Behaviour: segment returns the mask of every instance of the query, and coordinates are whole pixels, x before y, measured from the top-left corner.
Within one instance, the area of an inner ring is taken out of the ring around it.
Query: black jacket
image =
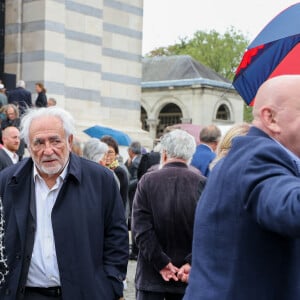
[[[37,107],[47,107],[47,98],[45,93],[44,92],[40,92],[40,94],[39,92],[36,100],[35,103],[36,108]]]
[[[204,177],[189,170],[186,164],[182,163],[168,163],[162,169],[145,174],[139,182],[133,204],[133,216],[132,228],[139,250],[136,275],[136,287],[140,290],[156,292],[161,292],[184,293],[186,284],[174,281],[166,282],[163,280],[159,272],[162,269],[170,262],[178,267],[191,262],[192,241],[194,217],[197,202],[204,186],[205,179]]]
[[[120,185],[120,192],[124,208],[126,208],[126,206],[128,195],[128,175],[126,169],[121,166],[119,166],[113,170],[119,181]]]

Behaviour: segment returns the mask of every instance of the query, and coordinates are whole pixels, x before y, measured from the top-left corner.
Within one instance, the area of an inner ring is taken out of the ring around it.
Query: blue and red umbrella
[[[268,23],[265,27],[248,47],[237,70],[233,81],[233,85],[248,105],[253,105],[254,99],[257,91],[261,84],[268,79],[277,76],[285,74],[300,74],[300,3],[297,3],[284,10]]]

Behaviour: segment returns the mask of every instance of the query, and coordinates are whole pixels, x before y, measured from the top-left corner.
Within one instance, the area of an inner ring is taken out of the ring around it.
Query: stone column
[[[148,127],[149,125],[149,130],[150,138],[154,139],[153,140],[157,137],[156,136],[157,127],[159,123],[159,119],[148,119],[146,120]]]

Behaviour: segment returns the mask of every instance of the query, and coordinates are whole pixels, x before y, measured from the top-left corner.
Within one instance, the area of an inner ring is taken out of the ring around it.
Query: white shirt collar
[[[201,143],[201,145],[203,145],[210,149],[212,153],[213,152],[214,152],[212,148],[208,145],[204,143]]]

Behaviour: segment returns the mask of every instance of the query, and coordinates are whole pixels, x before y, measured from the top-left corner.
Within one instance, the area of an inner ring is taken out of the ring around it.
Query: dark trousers
[[[23,299],[26,300],[62,300],[62,297],[52,297],[46,296],[36,292],[33,292],[29,290],[25,290],[25,294]]]
[[[162,293],[145,291],[137,290],[136,293],[136,299],[139,300],[182,300],[184,295],[184,294],[166,293]]]

